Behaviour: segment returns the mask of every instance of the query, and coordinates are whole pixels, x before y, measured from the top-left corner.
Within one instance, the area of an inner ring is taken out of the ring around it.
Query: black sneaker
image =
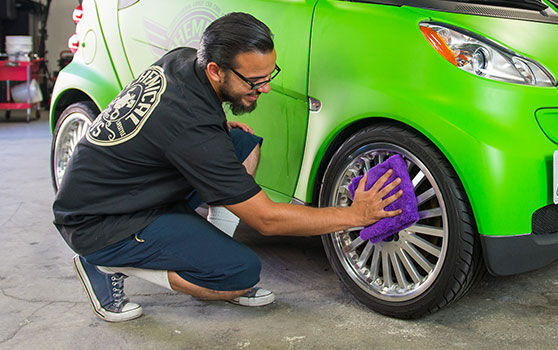
[[[127,276],[121,273],[107,274],[99,271],[96,266],[88,263],[80,256],[76,255],[73,259],[74,268],[84,288],[96,315],[106,321],[115,322],[130,320],[141,316],[142,312],[141,306],[135,303],[131,303],[125,296],[124,291],[124,280]]]
[[[274,293],[269,290],[257,287],[253,287],[250,291],[239,297],[229,300],[231,303],[244,306],[264,306],[272,303],[275,299]]]

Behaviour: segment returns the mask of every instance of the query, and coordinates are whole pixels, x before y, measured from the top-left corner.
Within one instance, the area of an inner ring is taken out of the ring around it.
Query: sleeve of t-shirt
[[[190,136],[178,137],[171,145],[166,154],[167,159],[181,172],[186,179],[197,191],[202,200],[211,205],[227,205],[240,203],[252,197],[261,191],[260,187],[255,181],[235,155],[232,140],[225,130],[215,126],[206,125],[204,129],[193,131]]]

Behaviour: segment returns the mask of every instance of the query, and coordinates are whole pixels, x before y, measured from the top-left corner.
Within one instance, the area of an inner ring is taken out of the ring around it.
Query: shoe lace
[[[123,307],[128,300],[124,292],[124,280],[127,276],[123,274],[117,273],[112,275],[111,276],[112,294],[114,301],[110,304],[114,309],[119,310]]]

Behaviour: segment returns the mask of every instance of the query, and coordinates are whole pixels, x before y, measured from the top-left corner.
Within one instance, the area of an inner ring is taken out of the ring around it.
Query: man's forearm
[[[388,170],[373,186],[369,191],[364,191],[365,178],[357,188],[353,202],[350,207],[339,207],[317,208],[274,202],[262,191],[244,202],[225,206],[250,226],[265,235],[296,235],[301,236],[318,235],[343,230],[350,228],[370,225],[385,217],[400,215],[401,210],[387,211],[383,209],[402,195],[401,189],[395,194],[384,199],[385,196],[399,184],[400,180],[396,179],[389,184],[382,188],[385,182],[392,173]]]
[[[282,203],[274,203],[274,213],[265,219],[264,225],[263,229],[259,230],[263,235],[282,235],[305,236],[324,234],[341,230],[356,226],[354,216],[349,207],[341,208],[336,207],[320,208],[308,207]]]

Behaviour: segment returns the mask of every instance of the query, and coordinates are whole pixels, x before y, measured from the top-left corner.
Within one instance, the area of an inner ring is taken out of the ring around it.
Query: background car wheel
[[[397,126],[383,124],[368,127],[355,134],[345,141],[333,156],[324,174],[319,197],[320,206],[348,206],[352,203],[347,187],[352,178],[362,174],[368,169],[395,154],[401,154],[406,161],[419,206],[420,219],[418,223],[381,242],[373,244],[360,238],[358,228],[333,233],[322,237],[327,256],[334,270],[347,288],[358,300],[379,313],[398,318],[416,318],[433,312],[464,295],[484,269],[480,247],[475,237],[476,231],[474,220],[466,195],[458,178],[447,161],[432,144],[413,132]]]
[[[62,113],[57,121],[52,140],[51,149],[51,173],[54,190],[57,191],[60,183],[73,152],[78,142],[84,135],[88,128],[99,112],[95,104],[88,101],[75,103],[67,107]]]

